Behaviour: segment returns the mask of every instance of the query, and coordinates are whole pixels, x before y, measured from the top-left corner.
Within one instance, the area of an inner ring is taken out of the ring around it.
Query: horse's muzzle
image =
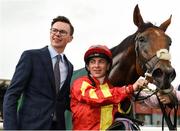
[[[171,67],[172,68],[157,68],[153,70],[152,75],[153,79],[154,79],[153,83],[159,88],[162,90],[164,89],[168,89],[171,88],[172,84],[171,86],[171,82],[175,79],[176,75],[175,69]]]

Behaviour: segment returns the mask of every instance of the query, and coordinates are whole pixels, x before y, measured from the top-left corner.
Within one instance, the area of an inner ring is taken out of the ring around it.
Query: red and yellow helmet
[[[85,53],[84,58],[85,63],[88,64],[89,60],[92,58],[96,57],[100,57],[106,59],[111,65],[112,63],[112,54],[110,50],[107,46],[103,45],[95,45],[91,46]]]

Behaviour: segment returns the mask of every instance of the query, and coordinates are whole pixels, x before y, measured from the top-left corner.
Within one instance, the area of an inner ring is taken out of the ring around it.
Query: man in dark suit
[[[64,114],[66,109],[70,109],[70,100],[69,96],[70,88],[70,82],[72,75],[73,70],[73,66],[63,53],[66,46],[73,38],[74,29],[68,18],[63,16],[59,16],[54,18],[51,24],[50,36],[50,40],[51,44],[41,49],[32,50],[24,51],[18,63],[10,85],[7,90],[5,95],[3,104],[4,116],[4,129],[15,129],[13,130],[22,129],[42,129],[46,130],[53,129],[57,129],[65,130],[65,119]],[[57,55],[61,55],[60,61],[58,64],[58,68],[60,68],[59,74],[54,71],[55,64],[57,60]],[[54,80],[57,78],[53,75],[57,73],[60,77],[58,86]],[[21,101],[18,107],[18,100],[22,100]]]

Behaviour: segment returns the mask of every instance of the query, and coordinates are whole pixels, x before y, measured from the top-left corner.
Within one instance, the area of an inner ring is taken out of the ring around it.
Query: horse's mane
[[[145,23],[142,25],[140,27],[134,34],[130,35],[123,40],[119,45],[115,46],[112,48],[111,49],[113,55],[114,57],[117,53],[122,52],[130,46],[128,45],[134,43],[135,38],[137,33],[140,32],[140,33],[145,31],[146,29],[151,27],[158,28],[158,27],[154,25],[150,22],[146,23]]]
[[[142,33],[143,32],[148,28],[152,27],[155,28],[160,28],[156,26],[150,22],[147,23],[144,23],[144,24],[140,26],[136,33],[138,32]]]
[[[135,34],[132,35],[131,35],[125,38],[119,45],[115,46],[112,48],[111,49],[112,55],[114,56],[120,52],[122,52],[126,49],[127,49],[128,46],[129,48],[129,44],[133,43],[129,41],[133,41],[135,36]]]

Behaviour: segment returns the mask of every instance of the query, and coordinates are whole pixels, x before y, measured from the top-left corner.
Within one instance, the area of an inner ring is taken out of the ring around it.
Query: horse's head
[[[153,81],[152,81],[155,85],[161,89],[168,89],[171,87],[171,83],[174,79],[176,75],[174,68],[171,65],[170,59],[169,48],[171,44],[171,39],[165,32],[167,28],[171,22],[171,15],[169,19],[164,22],[158,27],[150,23],[144,23],[139,10],[138,5],[137,5],[134,10],[134,23],[138,28],[137,32],[135,34],[135,41],[136,61],[136,69],[138,73],[139,74],[143,76],[144,72],[148,72],[151,76],[152,74]]]

